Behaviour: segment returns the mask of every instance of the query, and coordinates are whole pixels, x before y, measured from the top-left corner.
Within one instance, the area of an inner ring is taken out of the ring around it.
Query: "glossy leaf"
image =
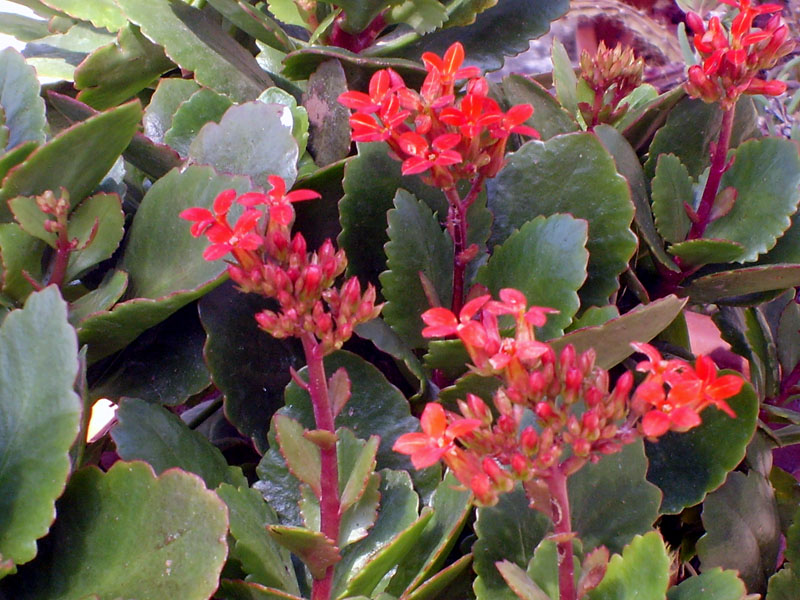
[[[479,272],[478,281],[487,287],[495,297],[502,288],[512,287],[521,291],[525,296],[529,305],[555,308],[559,313],[548,316],[547,324],[540,328],[537,339],[548,339],[560,336],[575,314],[580,304],[577,292],[585,281],[589,254],[586,250],[587,238],[587,224],[568,215],[553,215],[547,218],[540,216],[524,224],[518,232],[513,233],[500,245],[496,247],[488,262]]]
[[[342,516],[339,537],[339,545],[343,548],[366,537],[377,519],[380,502],[380,494],[379,490],[380,478],[378,474],[373,473],[368,479],[358,500],[348,508]]]
[[[547,140],[556,135],[577,131],[578,127],[572,118],[548,92],[545,88],[535,81],[520,75],[512,74],[504,78],[502,84],[504,93],[510,104],[531,104],[534,108],[534,113],[526,124],[535,128],[541,136],[541,140]]]
[[[465,570],[471,566],[473,555],[470,553],[462,556],[454,562],[443,568],[408,595],[408,600],[434,600],[441,597],[448,592],[451,585],[468,585],[469,578]]]
[[[265,90],[259,95],[258,100],[268,104],[277,104],[289,107],[293,118],[292,130],[292,134],[298,145],[298,153],[302,157],[305,153],[309,137],[309,115],[305,107],[298,104],[297,99],[290,93],[278,87],[272,87]],[[328,171],[324,169],[316,170],[314,174],[322,179],[323,174]],[[340,185],[341,174],[340,172],[336,182]],[[307,187],[306,181],[302,187]]]
[[[656,229],[649,199],[644,173],[638,157],[629,143],[618,130],[608,125],[602,124],[595,127],[593,131],[614,159],[618,171],[628,182],[631,192],[631,197],[635,207],[634,220],[638,229],[639,233],[661,265],[673,271],[678,271],[677,267],[669,256],[664,250],[664,243]]]
[[[68,233],[71,240],[77,239],[79,243],[78,249],[71,254],[65,277],[65,281],[71,281],[92,267],[109,258],[113,255],[121,241],[124,233],[124,216],[119,195],[99,193],[89,197],[76,207],[69,218]]]
[[[268,306],[266,299],[254,294],[246,294],[236,291],[232,284],[226,284],[204,297],[199,303],[200,318],[209,337],[204,352],[214,383],[225,395],[225,416],[240,432],[253,439],[256,447],[262,453],[267,451],[267,433],[273,413],[283,405],[284,389],[290,380],[290,367],[299,368],[304,364],[302,347],[297,340],[279,340],[258,329],[254,315]]]
[[[276,438],[280,452],[286,462],[290,472],[301,481],[310,486],[316,496],[320,497],[320,475],[321,471],[320,462],[320,449],[313,443],[303,436],[304,429],[297,421],[279,413],[273,419],[273,423],[276,433]]]
[[[693,600],[697,598],[712,600],[744,600],[746,593],[745,586],[735,571],[718,569],[707,569],[702,573],[684,580],[678,585],[670,589],[667,595],[667,600]]]
[[[684,265],[697,267],[713,263],[726,263],[741,259],[745,251],[745,247],[739,243],[718,239],[693,239],[670,245],[669,252],[675,256],[679,257]]]
[[[173,118],[178,108],[194,94],[201,87],[193,80],[178,78],[161,78],[144,112],[143,122],[145,135],[156,143],[163,143],[165,134],[172,126]]]
[[[768,481],[758,472],[752,471],[747,475],[737,472],[730,473],[724,485],[707,497],[703,504],[703,523],[706,533],[697,543],[698,556],[704,568],[718,567],[737,570],[750,592],[766,592],[767,579],[774,572],[780,543],[780,525],[774,495]]]
[[[229,21],[254,38],[275,48],[287,51],[294,49],[294,44],[276,21],[271,18],[261,10],[242,0],[210,0],[209,3]]]
[[[43,252],[46,246],[39,240],[25,233],[20,226],[14,223],[0,224],[0,258],[2,262],[2,275],[3,293],[17,300],[24,300],[34,288],[23,272],[36,280],[41,280],[42,270],[41,262]]]
[[[220,483],[229,481],[227,463],[219,450],[215,447],[200,433],[192,430],[178,417],[162,407],[136,398],[123,398],[116,413],[118,424],[112,429],[111,434],[121,458],[128,461],[139,460],[147,462],[157,474],[176,467],[200,476],[209,489],[215,489]]]
[[[442,229],[428,205],[404,190],[398,189],[394,202],[394,208],[387,213],[389,242],[385,245],[388,270],[380,275],[381,289],[386,302],[382,312],[383,318],[410,348],[425,348],[428,342],[421,334],[424,324],[420,316],[430,305],[420,280],[420,273],[432,283],[442,305],[447,306],[451,305],[453,272],[453,242],[448,233]]]
[[[0,127],[8,128],[8,137],[4,143],[0,143],[0,155],[17,147],[24,142],[31,141],[41,144],[45,141],[45,109],[43,100],[39,96],[39,86],[34,69],[25,63],[24,57],[14,49],[9,47],[0,51],[0,107],[3,111],[0,120]]]
[[[672,243],[681,242],[685,239],[691,227],[691,222],[685,210],[684,203],[694,208],[694,198],[693,183],[688,171],[678,157],[673,154],[663,154],[658,157],[653,178],[651,182],[653,211],[656,226],[661,236],[667,241]]]
[[[224,32],[220,27],[201,11],[179,0],[118,0],[117,3],[131,22],[141,27],[142,33],[156,44],[161,45],[169,58],[183,68],[194,72],[195,79],[202,84],[241,102],[255,99],[261,91],[273,84],[267,74],[261,70],[252,55]]]
[[[553,81],[557,98],[560,104],[572,115],[576,115],[578,111],[577,87],[578,81],[566,50],[560,40],[555,37],[552,44],[551,57],[553,65]]]
[[[297,174],[298,147],[292,135],[292,121],[290,108],[282,106],[254,101],[229,108],[218,124],[213,122],[205,124],[190,145],[188,155],[193,163],[213,165],[219,172],[250,176],[256,185],[268,188],[267,177],[272,174],[284,178],[288,190],[295,181]]]
[[[652,532],[645,535],[636,537],[623,549],[622,554],[612,556],[605,576],[597,588],[588,593],[589,600],[664,600],[668,585],[670,560],[663,542],[658,532]]]
[[[272,525],[266,528],[275,541],[286,548],[299,558],[309,569],[313,577],[317,579],[323,579],[326,569],[340,561],[340,555],[338,549],[330,539],[320,532],[298,527],[279,525]]]
[[[661,494],[658,488],[646,480],[647,462],[642,444],[637,442],[625,446],[620,452],[603,457],[596,463],[588,463],[568,479],[568,486],[573,527],[587,552],[601,545],[605,546],[612,552],[621,552],[624,546],[636,535],[648,532],[659,515],[659,506],[661,502]]]
[[[126,25],[125,16],[113,0],[93,0],[89,2],[82,0],[44,0],[46,5],[79,20],[90,21],[95,27],[108,29],[110,31],[117,31]]]
[[[0,493],[0,510],[4,516],[0,523],[0,556],[17,564],[29,562],[37,553],[36,540],[46,535],[55,516],[55,501],[62,493],[70,471],[69,449],[80,429],[81,401],[72,389],[78,371],[77,345],[74,332],[66,320],[66,306],[56,287],[49,287],[41,292],[32,294],[23,309],[8,313],[0,327],[0,377],[4,383],[0,390]]]
[[[329,60],[320,64],[314,72],[310,75],[302,103],[308,114],[309,128],[309,150],[313,156],[317,165],[326,166],[344,158],[349,154],[351,144],[349,118],[351,111],[338,102],[338,97],[349,89],[344,71],[340,62],[336,60]]]
[[[800,266],[792,264],[778,264],[762,266],[750,267],[721,272],[703,276],[693,280],[685,289],[692,301],[699,303],[709,303],[733,301],[738,297],[769,291],[783,290],[800,285]]]
[[[397,360],[402,362],[402,364],[415,379],[422,393],[427,383],[427,378],[423,370],[420,360],[413,351],[386,322],[380,317],[356,327],[355,332],[359,337],[369,340],[380,350],[390,355]]]
[[[478,539],[473,546],[474,560],[474,570],[478,576],[473,587],[478,600],[517,600],[517,596],[510,590],[496,568],[495,563],[501,560],[510,560],[522,568],[526,568],[537,546],[551,526],[548,518],[541,513],[530,509],[528,499],[519,485],[514,491],[501,495],[498,504],[492,507],[478,509],[475,529]]]
[[[737,191],[736,199],[730,212],[710,224],[705,233],[705,237],[730,240],[741,244],[747,250],[739,260],[743,262],[752,261],[773,247],[780,236],[790,225],[790,217],[795,211],[800,200],[800,156],[790,140],[775,138],[747,141],[736,149],[734,163],[723,176],[720,188],[734,187]]]
[[[17,586],[12,597],[22,600],[80,600],[90,597],[180,598],[187,600],[205,600],[213,594],[227,554],[226,537],[228,522],[225,505],[213,492],[206,490],[198,477],[173,469],[155,477],[150,466],[141,462],[116,462],[105,474],[93,466],[74,473],[58,506],[58,519],[39,558],[12,580]]]
[[[75,205],[90,193],[102,180],[131,140],[142,114],[139,102],[135,101],[89,118],[63,131],[33,152],[20,164],[14,167],[6,176],[0,190],[0,221],[10,221],[10,213],[6,204],[9,199],[18,196],[35,196],[47,190],[59,190],[62,186],[68,191],[71,203]]]
[[[505,560],[497,562],[496,567],[507,584],[521,600],[550,600],[550,596],[543,591],[527,574],[524,569],[510,561]]]
[[[345,511],[359,500],[365,489],[375,468],[375,457],[380,439],[376,436],[371,436],[358,453],[354,461],[343,470],[340,478],[340,486],[341,490],[340,499],[341,510]],[[341,484],[345,482],[343,488]]]
[[[163,141],[174,149],[182,156],[187,156],[192,142],[205,124],[210,122],[219,123],[225,113],[233,104],[228,97],[207,88],[200,88],[178,106],[171,118],[171,125],[164,135]]]
[[[435,369],[441,370],[444,375],[450,379],[456,379],[468,371],[466,366],[470,360],[469,356],[462,342],[456,338],[450,340],[431,340],[429,343],[428,353],[424,356],[424,364],[431,371]]]
[[[235,487],[224,482],[215,490],[228,507],[231,535],[235,541],[230,550],[230,556],[241,564],[249,579],[257,583],[287,591],[293,594],[299,594],[297,583],[289,552],[276,544],[266,530],[267,526],[277,524],[277,516],[257,491],[247,487]]]
[[[162,48],[148,40],[135,26],[128,25],[121,29],[115,42],[97,49],[78,66],[74,73],[75,87],[80,91],[77,99],[97,109],[105,109],[116,105],[129,99],[146,87],[162,74],[174,68],[174,64],[166,56]]]
[[[437,0],[406,0],[389,9],[387,16],[387,23],[405,23],[409,25],[419,34],[429,33],[443,26],[448,17],[446,8]]]
[[[500,243],[529,220],[538,215],[548,216],[559,212],[568,213],[578,219],[586,219],[589,225],[589,238],[586,246],[590,255],[587,280],[580,292],[582,304],[608,305],[608,298],[618,287],[617,277],[627,266],[627,262],[635,250],[635,238],[629,227],[633,219],[634,210],[626,180],[618,175],[612,158],[593,134],[575,133],[556,137],[544,142],[529,142],[508,157],[508,163],[495,180],[488,182],[489,206],[495,217],[492,240],[494,244]]]
[[[688,506],[692,506],[702,501],[706,493],[717,488],[724,482],[726,474],[740,462],[745,454],[746,447],[754,432],[759,403],[752,387],[746,382],[739,394],[727,401],[737,416],[734,420],[712,406],[701,412],[703,424],[685,433],[668,432],[655,443],[646,443],[646,451],[649,462],[648,480],[660,487],[664,495],[661,507],[661,513],[674,514]]]
[[[69,322],[76,327],[81,322],[92,314],[109,310],[122,296],[128,284],[128,275],[124,271],[114,270],[108,272],[98,287],[70,303],[69,310]]]
[[[678,86],[661,95],[645,107],[634,112],[630,111],[626,114],[618,125],[624,136],[639,154],[648,147],[653,137],[653,133],[663,126],[676,103],[686,96],[683,86]]]

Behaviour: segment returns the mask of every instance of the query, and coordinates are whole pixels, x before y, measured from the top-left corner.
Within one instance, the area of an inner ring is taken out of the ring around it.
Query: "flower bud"
[[[528,426],[520,433],[520,441],[522,450],[529,456],[533,455],[536,451],[538,446],[538,435],[536,431],[532,426]]]

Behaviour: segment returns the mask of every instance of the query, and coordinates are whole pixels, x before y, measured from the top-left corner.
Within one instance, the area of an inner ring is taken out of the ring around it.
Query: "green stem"
[[[709,174],[697,212],[697,217],[694,221],[687,239],[695,239],[702,238],[707,227],[722,178],[727,166],[726,162],[729,148],[735,113],[734,108],[723,111],[723,118],[719,137],[712,158]]]
[[[574,560],[570,508],[567,487],[567,478],[559,466],[552,469],[552,475],[546,478],[551,500],[551,516],[554,526],[554,532],[558,539],[557,544],[557,555],[559,578],[559,600],[577,600],[574,578]]]
[[[306,332],[301,338],[309,372],[308,390],[310,395],[317,428],[335,434],[334,416],[329,398],[327,382],[325,375],[322,349],[313,334]],[[338,464],[335,442],[329,447],[321,447],[320,511],[321,531],[327,538],[338,544],[341,515],[340,508]],[[335,566],[330,566],[322,579],[315,579],[312,588],[312,600],[330,600]]]

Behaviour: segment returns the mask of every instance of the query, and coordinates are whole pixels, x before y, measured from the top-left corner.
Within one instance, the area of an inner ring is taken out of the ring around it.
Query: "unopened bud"
[[[528,426],[520,433],[520,441],[522,450],[529,456],[536,452],[538,445],[539,437],[536,431],[532,426]]]
[[[517,477],[521,478],[527,475],[528,469],[528,461],[525,456],[519,453],[515,453],[512,457],[510,463],[510,467],[513,472]]]

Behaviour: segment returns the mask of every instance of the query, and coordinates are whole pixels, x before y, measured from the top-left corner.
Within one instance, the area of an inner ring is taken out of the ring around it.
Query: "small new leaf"
[[[320,482],[321,473],[320,450],[316,445],[304,437],[304,429],[299,422],[284,415],[275,415],[274,420],[280,452],[284,458],[291,473],[300,480],[309,485],[317,497],[321,495]]]
[[[340,510],[343,512],[358,501],[363,494],[367,486],[374,471],[376,463],[376,455],[380,440],[378,436],[373,435],[369,439],[361,451],[350,474],[341,496]]]
[[[299,527],[273,525],[266,527],[268,531],[277,542],[288,549],[304,562],[315,579],[322,579],[327,569],[341,560],[341,556],[336,545],[322,533]]]
[[[351,394],[351,383],[346,370],[340,367],[328,380],[328,387],[329,399],[331,403],[334,418],[339,414],[344,406],[350,398]]]
[[[523,569],[516,564],[507,560],[495,562],[497,568],[501,575],[508,585],[521,600],[550,600],[550,597],[537,585],[531,580]]]

